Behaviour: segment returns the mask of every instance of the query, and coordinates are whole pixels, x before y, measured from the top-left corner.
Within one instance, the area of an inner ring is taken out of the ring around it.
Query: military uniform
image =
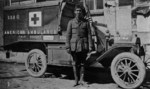
[[[78,80],[79,82],[82,81],[83,80],[84,70],[84,66],[83,68],[87,55],[88,52],[90,47],[92,48],[92,39],[90,27],[88,21],[84,19],[82,19],[79,21],[78,22],[76,18],[75,18],[71,20],[70,20],[68,24],[66,38],[66,48],[69,49],[70,49],[71,53],[72,56],[74,61],[73,60],[73,64],[75,79],[75,80],[78,85]],[[79,80],[80,78],[80,81]]]
[[[70,20],[68,24],[66,38],[67,39],[66,42],[66,48],[70,48],[71,50],[71,51],[75,52],[88,51],[90,46],[91,48],[92,46],[92,39],[91,32],[89,28],[90,28],[88,22],[84,19],[78,22],[75,18],[71,20]]]

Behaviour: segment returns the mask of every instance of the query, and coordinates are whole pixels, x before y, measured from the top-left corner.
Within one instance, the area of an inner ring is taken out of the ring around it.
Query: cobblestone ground
[[[85,78],[86,78],[87,84],[89,86],[77,87],[73,87],[74,82],[73,77],[73,76],[72,72],[66,72],[69,71],[72,71],[71,68],[66,69],[68,71],[64,71],[66,70],[63,70],[64,73],[59,76],[54,75],[55,73],[56,72],[51,73],[51,70],[58,71],[60,71],[56,73],[62,72],[62,70],[56,69],[58,68],[53,68],[49,66],[48,67],[48,71],[46,75],[41,78],[34,78],[30,76],[29,75],[25,69],[25,68],[24,64],[10,63],[0,63],[0,89],[122,89],[118,87],[117,84],[115,84],[111,78],[111,77],[108,71],[101,70],[97,69],[93,70],[87,70],[86,74],[87,74]],[[138,89],[150,89],[149,84],[150,86],[150,82],[147,81],[146,84],[145,84]]]

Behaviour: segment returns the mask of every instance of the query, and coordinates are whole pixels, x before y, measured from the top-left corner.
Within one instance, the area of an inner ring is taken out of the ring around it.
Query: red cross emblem
[[[42,15],[41,11],[36,11],[38,12],[29,12],[29,26],[32,27],[42,26]]]

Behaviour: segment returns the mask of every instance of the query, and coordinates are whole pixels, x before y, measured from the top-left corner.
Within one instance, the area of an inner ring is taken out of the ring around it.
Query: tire
[[[134,54],[126,52],[122,53],[121,53],[114,58],[111,64],[111,75],[114,81],[121,87],[127,89],[133,89],[139,87],[143,82],[145,78],[146,74],[145,66],[141,59],[137,56]]]
[[[28,53],[28,54],[27,58],[25,62],[26,69],[29,74],[34,77],[42,77],[40,76],[44,75],[45,72],[47,68],[46,55],[43,53],[44,52],[38,49],[34,49],[32,50]]]
[[[146,55],[143,61],[145,65],[147,71],[148,70],[149,72],[150,68],[150,55]]]

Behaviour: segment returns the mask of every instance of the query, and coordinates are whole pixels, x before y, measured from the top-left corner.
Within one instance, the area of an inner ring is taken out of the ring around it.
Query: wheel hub
[[[125,66],[124,71],[124,73],[128,73],[131,74],[131,68],[129,66]]]
[[[124,73],[131,73],[132,71],[131,67],[128,65],[118,65],[118,69],[122,71]]]

